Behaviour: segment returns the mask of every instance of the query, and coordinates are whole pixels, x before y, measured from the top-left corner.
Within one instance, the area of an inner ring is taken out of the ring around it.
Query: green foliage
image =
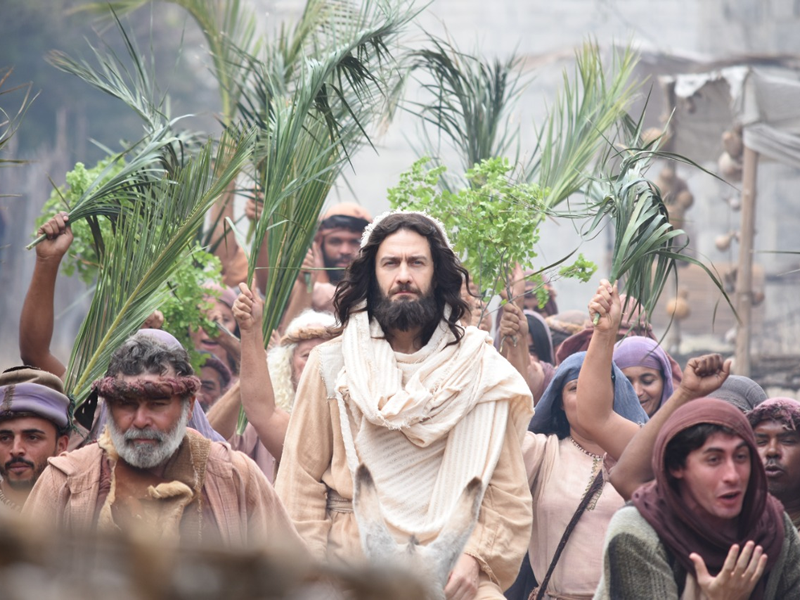
[[[582,253],[581,253],[572,265],[570,265],[560,268],[558,273],[562,277],[574,278],[584,283],[588,282],[597,270],[597,265],[591,261],[585,259]]]
[[[170,292],[159,307],[164,317],[163,329],[174,335],[188,351],[196,373],[205,362],[205,355],[195,350],[189,334],[190,328],[201,327],[212,336],[216,330],[215,324],[205,315],[215,306],[212,298],[220,295],[217,291],[202,287],[208,283],[222,284],[221,261],[215,256],[205,251],[196,243],[190,259],[183,261],[167,282]]]
[[[454,251],[459,255],[482,294],[496,295],[507,287],[517,263],[524,270],[532,270],[537,256],[534,247],[539,238],[539,227],[546,213],[544,205],[545,193],[535,184],[513,181],[512,167],[507,159],[495,158],[484,160],[467,171],[465,176],[470,186],[453,193],[438,187],[439,179],[447,169],[443,166],[427,169],[428,157],[414,163],[410,170],[401,175],[399,183],[386,194],[393,209],[424,211],[442,222],[453,244]],[[560,275],[585,280],[593,273],[594,265],[580,256],[574,264],[561,270]],[[548,300],[543,286],[538,287],[545,294],[539,301]]]
[[[410,71],[424,73],[418,80],[425,95],[429,98],[428,102],[414,103],[414,112],[424,121],[421,131],[425,144],[425,151],[437,156],[443,141],[459,151],[464,171],[486,159],[497,156],[505,156],[512,152],[514,145],[519,155],[518,127],[509,126],[510,114],[528,83],[521,78],[522,57],[514,53],[506,60],[486,61],[481,57],[463,53],[450,41],[427,34],[430,47],[414,52],[411,56]]]
[[[120,214],[114,235],[107,241],[92,303],[74,344],[65,380],[65,388],[78,406],[87,398],[92,382],[104,373],[114,350],[139,328],[148,316],[162,305],[170,291],[166,284],[184,262],[190,261],[196,235],[203,222],[206,212],[250,159],[254,136],[250,134],[236,138],[225,135],[218,144],[210,142],[171,174],[152,186],[129,189],[138,209]]]
[[[9,113],[3,106],[7,98],[0,98],[0,153],[5,147],[16,133],[27,110],[36,96],[31,97],[31,83],[21,86],[17,86],[10,89],[4,89],[2,88],[13,71],[13,68],[0,68],[0,97],[22,89],[26,90],[24,95],[21,100],[16,113],[13,112]],[[0,157],[0,167],[9,166],[26,162],[18,159],[11,159]],[[0,198],[8,195],[6,194],[0,194]]]
[[[66,174],[66,185],[53,190],[36,222],[37,229],[58,212],[70,209],[83,195],[88,187],[111,165],[111,169],[101,178],[100,185],[105,183],[122,169],[122,161],[114,162],[114,157],[106,157],[89,170],[80,162],[76,163],[75,168]],[[65,275],[71,276],[77,273],[79,278],[89,286],[95,281],[100,262],[93,240],[91,229],[86,219],[70,223],[72,229],[74,240],[62,262],[61,269]],[[102,236],[107,239],[111,234],[111,222],[107,219],[101,216],[98,221]]]

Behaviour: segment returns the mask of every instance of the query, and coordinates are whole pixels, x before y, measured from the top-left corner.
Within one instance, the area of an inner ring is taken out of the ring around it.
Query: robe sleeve
[[[519,436],[509,418],[502,451],[484,496],[476,526],[463,552],[477,559],[483,573],[503,591],[515,581],[529,542],[532,519],[531,495],[527,483],[526,470],[521,451]]]
[[[321,479],[332,463],[333,439],[330,411],[325,385],[321,374],[318,350],[314,349],[310,355],[298,388],[293,410],[289,423],[275,489],[298,531],[315,558],[325,560],[331,521],[327,513],[327,486]]]
[[[800,599],[800,538],[796,529],[788,515],[784,513],[784,542],[782,550],[781,562],[774,567],[769,579],[765,596],[790,600]]]
[[[679,600],[679,592],[674,573],[664,548],[657,534],[641,516],[635,507],[627,506],[619,510],[611,520],[606,536],[603,563],[603,573],[595,595],[595,600],[602,600],[620,598],[657,598],[667,600]]]

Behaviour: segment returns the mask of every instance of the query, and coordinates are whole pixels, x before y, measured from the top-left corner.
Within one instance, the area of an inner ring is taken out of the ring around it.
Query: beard
[[[393,301],[378,289],[373,303],[372,314],[385,332],[392,330],[407,331],[420,327],[423,331],[432,330],[442,318],[432,290],[414,300],[406,300],[402,299]],[[408,286],[400,286],[390,291],[390,294],[406,291],[417,291]]]
[[[31,490],[42,473],[47,466],[47,460],[38,465],[28,460],[20,458],[16,458],[10,460],[0,467],[0,477],[7,483],[9,487],[15,490]],[[33,475],[28,479],[23,480],[13,479],[8,476],[8,472],[14,464],[23,464],[29,466],[33,471]]]
[[[334,260],[330,258],[323,247],[322,251],[324,266],[328,269],[333,269],[325,271],[325,272],[330,282],[335,285],[344,279],[346,272],[346,267],[339,264]]]
[[[185,435],[188,421],[188,415],[191,402],[187,400],[184,404],[180,418],[171,431],[165,432],[150,428],[141,429],[131,426],[124,433],[119,430],[113,418],[109,418],[107,425],[111,439],[119,455],[127,464],[140,469],[150,469],[162,464],[174,454],[182,442]],[[156,443],[135,443],[133,439],[145,439],[154,440]]]

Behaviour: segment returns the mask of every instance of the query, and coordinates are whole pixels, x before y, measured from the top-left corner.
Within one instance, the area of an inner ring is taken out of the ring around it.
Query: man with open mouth
[[[721,400],[702,398],[681,406],[664,423],[656,437],[652,459],[655,480],[642,486],[633,495],[631,504],[617,511],[609,526],[604,551],[604,573],[594,598],[720,598],[731,599],[800,598],[800,539],[781,503],[768,492],[767,477],[749,421],[738,409]]]
[[[800,432],[797,428],[800,424],[800,402],[790,398],[772,398],[755,407],[747,416],[754,431],[759,454],[766,470],[767,480],[770,493],[783,503],[785,509],[796,527],[800,527]]]

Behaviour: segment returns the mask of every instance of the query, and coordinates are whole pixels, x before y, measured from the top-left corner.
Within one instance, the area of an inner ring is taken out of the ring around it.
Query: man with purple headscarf
[[[795,527],[800,528],[800,433],[797,428],[800,423],[800,403],[794,399],[777,397],[765,401],[748,413],[747,417],[754,431],[758,452],[766,470],[769,492],[782,502]]]
[[[47,459],[57,455],[66,450],[69,438],[69,398],[64,394],[61,380],[50,373],[37,369],[24,367],[7,370],[0,377],[0,477],[0,512],[8,509],[19,512],[40,475],[47,465]]]

